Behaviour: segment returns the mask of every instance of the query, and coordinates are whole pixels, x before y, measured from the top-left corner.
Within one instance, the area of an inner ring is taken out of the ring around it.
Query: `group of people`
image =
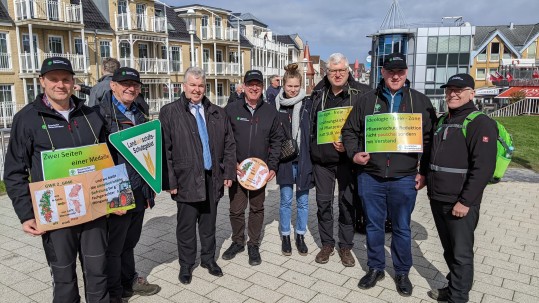
[[[359,281],[358,288],[369,289],[385,277],[385,221],[392,221],[391,251],[397,292],[403,296],[411,296],[413,287],[408,275],[413,264],[411,245],[411,217],[418,191],[426,185],[434,218],[449,269],[447,287],[430,291],[431,298],[453,302],[466,302],[473,282],[473,256],[474,230],[478,222],[481,197],[495,166],[497,129],[494,122],[484,115],[468,124],[466,137],[458,127],[473,110],[474,80],[467,74],[452,75],[444,86],[450,116],[442,123],[437,123],[437,116],[428,97],[410,87],[407,75],[406,56],[397,53],[386,56],[382,69],[382,78],[375,90],[354,80],[350,72],[347,57],[335,52],[327,61],[327,74],[307,97],[297,64],[288,64],[282,77],[271,77],[273,90],[263,99],[264,77],[259,70],[248,70],[226,107],[215,106],[205,95],[206,77],[203,68],[191,67],[185,72],[182,96],[161,108],[159,115],[163,137],[163,188],[177,204],[177,220],[176,233],[180,268],[178,279],[183,284],[191,284],[197,251],[197,228],[200,241],[200,266],[219,278],[224,273],[216,261],[216,218],[220,199],[228,187],[231,243],[220,258],[230,260],[247,249],[248,263],[253,267],[262,263],[261,251],[266,189],[249,190],[241,186],[235,177],[241,173],[239,163],[248,158],[259,158],[268,165],[268,182],[276,178],[280,190],[279,223],[283,256],[292,255],[292,236],[299,255],[308,255],[306,240],[310,189],[315,188],[318,225],[321,246],[315,258],[316,263],[326,264],[336,249],[343,267],[355,267],[355,259],[352,253],[356,210],[360,209],[365,221],[368,272]],[[143,123],[148,120],[148,107],[140,93],[141,83],[137,70],[119,66],[100,82],[109,81],[109,87],[89,98],[93,109],[71,94],[74,84],[71,63],[64,58],[49,58],[43,64],[40,79],[44,92],[15,116],[6,159],[5,177],[7,190],[26,233],[43,236],[43,244],[54,282],[54,302],[79,301],[74,262],[79,253],[85,273],[86,302],[121,302],[133,294],[152,295],[160,291],[159,285],[150,284],[136,273],[133,250],[140,237],[145,208],[153,206],[154,192],[115,149],[111,149],[116,164],[126,163],[137,206],[134,210],[120,212],[79,225],[42,233],[37,229],[28,186],[30,175],[33,182],[42,180],[40,151],[106,142],[105,135]],[[368,115],[388,114],[416,114],[421,117],[422,152],[366,152],[365,127]],[[324,110],[348,107],[349,113],[337,141],[318,145],[319,120]],[[338,187],[338,246],[334,236],[333,200],[336,182]],[[281,148],[286,140],[295,142],[296,154],[291,157],[281,158]],[[294,191],[296,198],[296,223],[291,223]]]

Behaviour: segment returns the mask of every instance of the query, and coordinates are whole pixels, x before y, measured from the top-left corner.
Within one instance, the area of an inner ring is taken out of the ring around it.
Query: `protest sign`
[[[317,144],[323,144],[337,142],[341,142],[341,130],[349,114],[353,107],[338,107],[324,110],[317,113]]]
[[[265,162],[258,158],[247,158],[239,164],[240,170],[242,174],[237,176],[239,182],[241,186],[248,190],[257,190],[261,188],[266,185],[269,172],[268,166]]]
[[[386,113],[366,116],[365,123],[365,151],[369,153],[384,152],[413,153],[423,153],[422,114],[392,113]]]

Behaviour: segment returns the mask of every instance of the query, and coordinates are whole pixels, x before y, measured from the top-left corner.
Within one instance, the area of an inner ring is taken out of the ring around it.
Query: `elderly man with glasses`
[[[362,96],[352,110],[342,130],[343,142],[349,157],[364,169],[358,176],[359,195],[362,200],[367,224],[366,228],[368,267],[370,271],[359,281],[358,288],[367,289],[374,287],[378,281],[385,277],[385,237],[384,233],[386,217],[389,216],[392,222],[391,254],[394,266],[396,289],[401,296],[408,296],[412,295],[413,286],[408,276],[412,263],[411,240],[411,214],[415,205],[417,190],[424,187],[430,153],[430,145],[433,127],[436,117],[431,101],[423,94],[408,87],[406,57],[400,53],[393,53],[386,57],[381,71],[383,78],[376,89]],[[416,134],[422,137],[422,145],[413,147],[424,152],[406,152],[395,147],[395,151],[366,152],[365,127],[367,116],[378,117],[386,117],[389,112],[395,117],[414,117],[420,119],[420,128]]]
[[[474,80],[469,74],[458,74],[449,78],[448,82],[440,88],[445,88],[445,97],[449,112],[441,118],[433,138],[432,149],[427,182],[431,208],[435,223],[444,252],[444,258],[449,269],[447,277],[449,286],[431,291],[427,294],[432,298],[440,301],[457,302],[467,302],[473,282],[474,231],[478,223],[481,203],[483,192],[494,172],[496,161],[498,132],[495,121],[484,115],[480,114],[467,124],[464,135],[462,125],[469,115],[479,110],[473,105],[474,91]]]
[[[369,86],[361,84],[354,80],[349,70],[349,64],[347,58],[339,53],[334,53],[329,57],[327,65],[327,76],[316,85],[312,94],[312,109],[310,114],[312,131],[311,152],[311,157],[313,164],[313,171],[316,193],[318,226],[322,247],[315,258],[315,262],[324,264],[328,262],[330,256],[334,254],[335,241],[333,233],[334,220],[333,207],[335,184],[336,179],[338,184],[339,230],[338,234],[339,244],[338,252],[343,265],[347,267],[355,266],[355,260],[351,253],[353,245],[355,208],[354,203],[359,204],[354,182],[353,163],[347,158],[343,144],[339,138],[334,142],[319,144],[317,138],[319,131],[319,114],[325,110],[343,107],[351,107],[356,104],[360,95],[367,91],[371,90]]]

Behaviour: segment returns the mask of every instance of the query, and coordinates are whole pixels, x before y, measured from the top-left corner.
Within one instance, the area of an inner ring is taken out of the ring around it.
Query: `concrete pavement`
[[[370,290],[360,290],[356,285],[367,268],[366,263],[365,236],[356,234],[353,252],[357,260],[355,267],[346,268],[340,264],[338,254],[333,255],[327,265],[313,262],[320,245],[317,228],[314,190],[310,191],[308,232],[305,238],[309,247],[309,256],[299,256],[294,246],[292,257],[283,256],[280,251],[280,237],[278,232],[279,194],[278,187],[273,183],[268,186],[265,215],[265,225],[261,252],[263,263],[256,267],[249,266],[246,251],[230,261],[216,260],[225,273],[220,279],[209,275],[205,269],[196,267],[191,285],[183,286],[177,279],[179,268],[175,235],[176,205],[166,194],[161,194],[153,210],[147,211],[142,237],[136,249],[137,266],[140,274],[147,275],[150,282],[162,285],[161,293],[151,297],[132,297],[129,302],[139,303],[150,302],[365,302],[435,302],[427,296],[428,289],[443,287],[447,270],[425,191],[420,191],[412,218],[414,266],[409,276],[415,287],[412,297],[406,298],[397,295],[392,277],[394,273],[389,252],[390,235],[386,240],[386,278]],[[480,222],[476,232],[475,280],[470,302],[539,302],[539,174],[514,170],[508,181],[488,186],[482,204]],[[51,280],[39,237],[35,238],[24,234],[7,196],[1,196],[0,204],[0,302],[52,302]],[[226,195],[220,200],[217,222],[217,255],[221,255],[231,243],[230,237],[231,231],[228,215],[229,200]],[[79,268],[79,283],[82,295],[82,276]]]

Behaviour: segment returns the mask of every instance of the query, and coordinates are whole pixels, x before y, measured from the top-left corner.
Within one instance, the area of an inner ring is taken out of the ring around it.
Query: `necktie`
[[[198,105],[194,105],[194,107],[196,111],[196,118],[199,134],[202,144],[203,148],[203,152],[204,166],[205,170],[210,170],[212,167],[211,156],[210,152],[209,139],[207,130],[205,122],[199,110],[200,110],[201,106],[199,103]]]

